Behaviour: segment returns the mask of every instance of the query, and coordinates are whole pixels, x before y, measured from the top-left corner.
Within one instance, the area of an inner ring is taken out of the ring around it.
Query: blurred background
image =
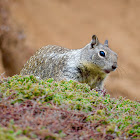
[[[54,45],[58,45],[69,48],[76,49],[84,47],[88,43],[89,43],[93,34],[97,35],[100,42],[104,43],[105,39],[108,39],[110,48],[118,54],[118,69],[114,72],[110,74],[105,83],[105,87],[112,97],[122,96],[131,99],[136,100],[140,100],[140,17],[140,1],[138,0],[78,0],[0,0],[0,74],[7,76],[11,76],[15,74],[19,74],[24,64],[30,57],[37,50],[43,46],[50,44]]]

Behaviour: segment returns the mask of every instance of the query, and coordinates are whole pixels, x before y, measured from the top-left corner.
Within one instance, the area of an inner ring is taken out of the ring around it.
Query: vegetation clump
[[[0,83],[0,138],[4,140],[31,139],[118,139],[140,139],[140,103],[136,101],[132,101],[128,99],[121,97],[117,99],[111,97],[107,94],[100,94],[95,90],[90,90],[89,86],[85,84],[81,84],[77,82],[73,81],[64,81],[56,82],[52,79],[41,80],[33,76],[26,76],[14,75],[16,76],[5,78],[1,78]]]

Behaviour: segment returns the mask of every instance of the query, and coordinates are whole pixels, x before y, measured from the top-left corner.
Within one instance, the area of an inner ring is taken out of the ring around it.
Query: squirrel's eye
[[[100,51],[99,54],[103,57],[105,57],[105,52],[104,51]]]

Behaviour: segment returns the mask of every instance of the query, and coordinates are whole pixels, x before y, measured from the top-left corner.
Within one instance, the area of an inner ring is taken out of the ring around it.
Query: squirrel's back
[[[32,75],[40,77],[41,79],[52,78],[57,81],[62,80],[74,80],[82,83],[86,83],[92,88],[99,87],[97,88],[102,89],[103,85],[103,82],[108,73],[115,70],[117,67],[117,54],[111,50],[108,46],[108,41],[105,41],[105,44],[103,44],[99,43],[98,39],[94,34],[92,37],[92,41],[83,48],[74,50],[61,47],[60,46],[50,45],[43,47],[36,52],[27,62],[24,66],[20,73],[22,75]]]
[[[54,45],[49,45],[44,47],[43,47],[36,52],[35,55],[31,56],[31,57],[26,63],[20,73],[22,75],[34,75],[40,77],[42,79],[49,78],[53,77],[54,79],[59,80],[60,79],[59,77],[61,73],[62,69],[62,65],[64,67],[66,61],[63,60],[67,58],[67,56],[65,54],[68,52],[72,51],[69,49]],[[54,78],[54,74],[55,76],[55,78]]]

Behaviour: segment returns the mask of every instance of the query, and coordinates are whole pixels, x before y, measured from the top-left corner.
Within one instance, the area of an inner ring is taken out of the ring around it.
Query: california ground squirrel
[[[58,46],[52,45],[50,45],[43,47],[36,52],[35,55],[30,58],[24,66],[20,73],[22,75],[33,75],[38,77],[42,79],[51,78],[52,78],[57,81],[64,80],[73,80],[77,81],[81,83],[87,83],[91,88],[91,89],[95,88],[102,89],[103,87],[103,82],[106,77],[110,72],[115,70],[117,67],[117,54],[111,50],[108,46],[108,41],[106,40],[104,44],[99,43],[98,39],[95,34],[92,37],[92,41],[83,48],[79,49],[69,49]]]

